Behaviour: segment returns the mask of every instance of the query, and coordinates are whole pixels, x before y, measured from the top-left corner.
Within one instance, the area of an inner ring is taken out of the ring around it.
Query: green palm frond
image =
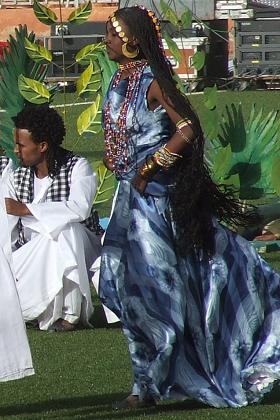
[[[30,59],[25,49],[25,37],[31,42],[33,42],[35,38],[35,34],[32,32],[28,34],[26,26],[20,26],[15,29],[15,36],[10,35],[9,42],[9,48],[5,49],[3,62],[0,62],[0,105],[3,112],[1,113],[0,128],[1,135],[0,144],[5,150],[7,155],[15,160],[15,156],[13,150],[13,128],[14,126],[11,117],[15,116],[23,107],[26,101],[19,92],[18,83],[18,79],[21,74],[27,77],[36,77],[36,80],[40,81],[44,79],[45,75],[45,68],[39,63],[34,64],[33,60]]]
[[[221,127],[221,132],[211,148],[207,149],[207,159],[217,182],[222,183],[234,178],[235,182],[238,176],[240,184],[239,199],[256,199],[275,192],[275,187],[272,181],[272,173],[273,163],[275,159],[280,157],[280,120],[277,112],[271,112],[264,116],[263,108],[257,112],[253,104],[248,121],[244,121],[241,105],[236,106],[232,104],[230,108],[226,107],[226,117],[224,117]]]

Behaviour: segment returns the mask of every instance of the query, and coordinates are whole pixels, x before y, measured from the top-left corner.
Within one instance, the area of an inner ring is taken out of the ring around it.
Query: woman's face
[[[127,61],[127,58],[123,55],[122,50],[122,45],[124,44],[122,40],[118,34],[113,26],[111,21],[109,20],[106,25],[106,34],[105,41],[107,53],[109,58],[114,61],[121,63]],[[127,25],[124,24],[122,20],[118,18],[119,25],[120,25],[127,38],[131,41],[132,37],[128,28]]]

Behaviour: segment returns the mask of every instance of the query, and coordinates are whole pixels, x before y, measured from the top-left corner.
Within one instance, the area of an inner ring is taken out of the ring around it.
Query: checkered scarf
[[[0,175],[1,177],[4,170],[8,164],[9,162],[9,158],[5,156],[0,156]]]
[[[71,182],[71,177],[73,169],[80,157],[76,156],[69,152],[67,155],[67,162],[61,166],[58,172],[54,177],[52,183],[48,189],[46,197],[46,201],[56,202],[65,201],[69,198]],[[31,203],[34,198],[34,172],[33,168],[27,167],[19,167],[14,172],[14,184],[17,200],[24,203]],[[90,215],[87,219],[82,222],[86,227],[97,235],[103,234],[103,230],[99,223],[98,213],[92,207]],[[23,245],[26,241],[24,239],[22,225],[20,221],[18,225],[19,233],[19,246]]]

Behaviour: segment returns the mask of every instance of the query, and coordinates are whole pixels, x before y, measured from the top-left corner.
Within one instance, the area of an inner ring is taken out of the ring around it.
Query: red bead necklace
[[[114,89],[120,82],[123,71],[133,68],[134,72],[129,75],[128,80],[128,84],[123,102],[120,107],[120,112],[115,124],[114,123],[111,118],[111,101],[108,101],[104,109],[104,123],[105,145],[105,155],[111,164],[115,173],[120,175],[122,173],[127,169],[128,161],[128,147],[127,118],[129,107],[134,103],[136,103],[140,85],[140,79],[144,69],[147,65],[147,61],[134,61],[126,64],[121,67],[116,74],[112,84],[112,89]]]

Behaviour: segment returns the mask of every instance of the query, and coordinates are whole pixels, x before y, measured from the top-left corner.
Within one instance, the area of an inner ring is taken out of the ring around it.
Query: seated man
[[[41,330],[73,331],[78,325],[88,326],[93,310],[88,276],[91,263],[100,255],[100,228],[92,209],[92,204],[96,189],[96,177],[86,159],[75,155],[61,147],[65,132],[63,120],[55,110],[44,106],[27,107],[14,118],[15,126],[15,151],[22,166],[16,169],[9,177],[6,183],[6,211],[10,215],[13,249],[13,259],[20,303],[25,321],[37,320]]]

